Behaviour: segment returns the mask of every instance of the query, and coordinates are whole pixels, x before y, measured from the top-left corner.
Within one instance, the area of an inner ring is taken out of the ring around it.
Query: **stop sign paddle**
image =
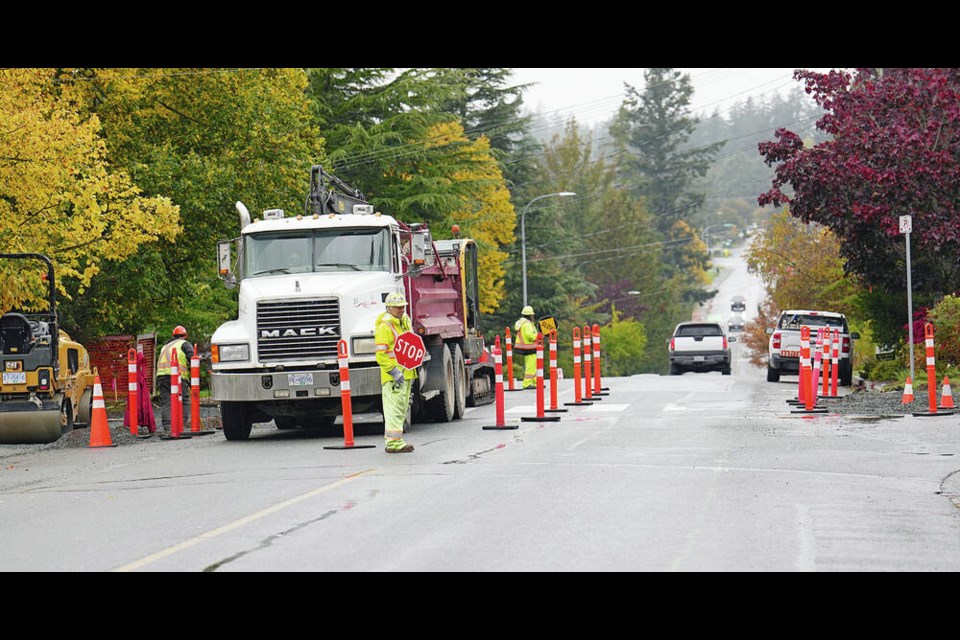
[[[394,347],[395,357],[399,365],[406,369],[414,369],[422,364],[425,352],[425,347],[422,339],[418,334],[408,331],[398,336],[395,341]]]

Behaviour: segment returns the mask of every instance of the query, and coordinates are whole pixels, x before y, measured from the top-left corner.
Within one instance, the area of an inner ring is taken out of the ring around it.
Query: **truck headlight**
[[[244,361],[249,360],[249,344],[233,344],[231,345],[213,345],[214,362],[227,362]]]
[[[361,338],[353,338],[352,343],[352,353],[355,355],[361,355],[376,354],[376,345],[374,337],[363,337]]]

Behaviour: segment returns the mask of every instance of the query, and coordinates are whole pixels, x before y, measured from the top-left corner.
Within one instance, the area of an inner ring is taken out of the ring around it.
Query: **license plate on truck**
[[[18,384],[26,384],[26,372],[4,372],[2,375],[2,380],[3,384],[7,385]]]
[[[292,373],[288,375],[288,385],[292,387],[300,387],[313,386],[314,383],[313,378],[313,373]]]
[[[696,362],[703,362],[704,360],[704,356],[694,356],[693,360]]]
[[[781,350],[780,355],[782,357],[799,358],[801,352],[792,350]]]

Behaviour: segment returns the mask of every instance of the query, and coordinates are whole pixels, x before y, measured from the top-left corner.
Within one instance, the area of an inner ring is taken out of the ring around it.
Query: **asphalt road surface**
[[[257,426],[248,442],[227,442],[220,433],[183,441],[150,440],[115,448],[0,448],[0,571],[195,572],[334,571],[475,572],[960,571],[960,458],[957,454],[960,416],[863,420],[837,414],[793,415],[785,400],[796,394],[791,385],[767,383],[763,370],[750,366],[734,342],[735,363],[731,377],[719,373],[603,378],[610,394],[590,407],[569,407],[558,422],[520,421],[536,414],[534,391],[506,393],[506,423],[516,430],[483,430],[495,422],[494,405],[470,409],[462,422],[416,424],[407,439],[417,447],[412,454],[385,454],[380,425],[357,422],[356,444],[374,448],[346,450],[324,448],[343,443],[341,435]],[[571,380],[561,381],[559,403],[574,399]]]

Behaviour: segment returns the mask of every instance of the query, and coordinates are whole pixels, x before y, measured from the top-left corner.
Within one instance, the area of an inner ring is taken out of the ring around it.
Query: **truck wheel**
[[[453,420],[455,409],[455,382],[453,364],[453,359],[448,346],[444,345],[442,353],[441,369],[443,373],[443,381],[442,388],[438,397],[431,401],[431,414],[436,421],[449,422]]]
[[[682,374],[682,370],[678,367],[674,365],[670,364],[670,375],[680,375]]]
[[[454,390],[455,394],[454,411],[454,418],[458,420],[463,418],[465,414],[466,404],[466,394],[467,377],[464,359],[461,348],[459,344],[454,344],[453,349],[452,361],[454,380]]]
[[[243,402],[230,402],[224,401],[220,403],[220,407],[223,431],[226,440],[232,441],[248,440],[252,427],[252,420],[251,413]]]
[[[768,364],[767,371],[767,382],[779,382],[780,378],[780,374],[779,370],[772,367]]]
[[[730,367],[726,367],[721,370],[722,375],[731,375],[731,369]]]
[[[852,386],[852,365],[848,364],[846,367],[841,364],[838,376],[838,380],[839,386]]]

